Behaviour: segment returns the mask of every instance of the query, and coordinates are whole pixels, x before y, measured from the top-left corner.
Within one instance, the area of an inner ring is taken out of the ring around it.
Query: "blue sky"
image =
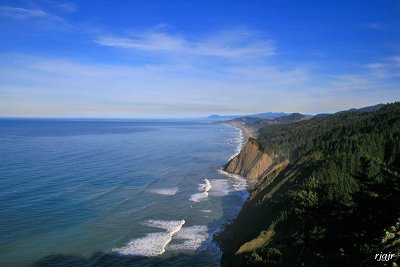
[[[271,111],[314,113],[334,111],[400,100],[400,1],[241,1],[149,1],[83,1],[69,2],[48,0],[36,1],[15,1],[0,1],[0,117],[121,117],[126,118],[145,117],[197,117],[212,114],[244,114]]]

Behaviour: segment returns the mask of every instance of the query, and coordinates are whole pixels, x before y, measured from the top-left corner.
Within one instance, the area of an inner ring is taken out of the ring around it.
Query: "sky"
[[[200,117],[212,114],[248,114],[262,112],[298,112],[310,114],[330,112],[400,100],[400,1],[350,1],[291,1],[283,0],[243,1],[169,0],[95,1],[83,0],[74,2],[49,0],[6,1],[0,0],[0,117],[72,117],[103,118],[173,118]]]

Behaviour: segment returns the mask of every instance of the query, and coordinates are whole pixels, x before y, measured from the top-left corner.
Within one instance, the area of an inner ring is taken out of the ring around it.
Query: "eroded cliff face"
[[[227,173],[237,174],[248,179],[253,183],[271,171],[276,163],[276,158],[274,155],[270,155],[263,152],[257,140],[253,138],[249,138],[248,142],[246,144],[242,149],[239,154],[229,161],[226,165],[224,169]]]

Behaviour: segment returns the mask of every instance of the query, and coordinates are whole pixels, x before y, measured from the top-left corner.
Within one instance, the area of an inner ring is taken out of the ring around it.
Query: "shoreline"
[[[221,254],[221,258],[224,252],[222,244],[218,238],[222,234],[226,231],[226,227],[234,222],[237,218],[251,192],[251,185],[248,179],[240,175],[228,172],[225,170],[225,166],[234,158],[238,156],[241,151],[248,141],[249,137],[255,138],[256,136],[254,130],[237,123],[231,122],[224,122],[223,125],[239,129],[238,139],[240,140],[240,149],[238,145],[237,151],[227,159],[225,165],[217,170],[218,172],[230,180],[234,180],[244,183],[244,192],[242,196],[242,201],[238,208],[237,212],[229,221],[224,223],[219,226],[218,230],[213,233],[212,240],[216,244],[218,249]]]
[[[243,139],[244,139],[246,143],[250,137],[251,138],[257,139],[257,133],[256,129],[246,126],[240,123],[228,121],[229,122],[224,122],[224,124],[232,127],[237,128],[241,130],[243,134]],[[243,146],[245,145],[244,143]]]

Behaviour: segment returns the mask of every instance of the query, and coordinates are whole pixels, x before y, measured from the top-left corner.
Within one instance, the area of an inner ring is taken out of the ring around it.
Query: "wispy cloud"
[[[6,6],[0,6],[0,15],[15,19],[25,20],[26,19],[43,19],[62,22],[62,21],[65,21],[60,17],[50,14],[40,9],[31,9],[18,7]]]
[[[164,33],[149,33],[136,38],[131,38],[109,37],[101,37],[95,41],[96,43],[105,46],[127,49],[133,49],[149,51],[186,51],[188,44],[182,39],[178,37],[169,35]]]
[[[0,115],[49,114],[71,116],[77,114],[103,116],[148,116],[152,117],[169,116],[202,116],[213,113],[254,113],[264,111],[296,111],[314,113],[324,111],[335,111],[352,107],[359,107],[380,102],[388,102],[398,97],[399,91],[389,76],[379,77],[373,74],[373,70],[366,68],[360,74],[330,75],[319,81],[315,73],[303,68],[282,69],[272,65],[243,65],[239,62],[225,67],[218,65],[219,70],[197,67],[194,72],[192,67],[171,62],[167,64],[145,65],[136,66],[119,64],[93,64],[58,58],[31,57],[27,55],[0,55],[1,62],[9,62],[0,64],[0,93],[4,93],[0,99]],[[387,58],[393,64],[398,64],[398,56]]]
[[[133,34],[129,37],[105,36],[100,36],[94,40],[99,45],[125,49],[149,52],[157,52],[181,54],[186,54],[196,56],[204,56],[217,57],[231,59],[238,59],[259,57],[262,58],[272,56],[277,54],[276,50],[273,44],[270,40],[265,40],[258,37],[256,32],[245,29],[237,29],[217,32],[199,39],[191,39],[178,35],[170,33],[161,28],[155,30],[147,31],[140,33]]]
[[[340,75],[332,76],[328,79],[326,84],[328,88],[329,87],[330,87],[330,91],[333,92],[340,93],[340,92],[344,93],[349,92],[355,90],[365,90],[369,88],[375,84],[376,83],[376,79],[374,79],[368,78],[368,76],[364,74],[348,74],[346,75]]]
[[[19,7],[11,6],[0,6],[0,17],[9,21],[13,21],[21,23],[30,28],[36,28],[41,30],[45,30],[49,29],[59,31],[68,30],[74,27],[71,24],[66,20],[64,18],[53,13],[48,12],[38,7],[34,8]]]
[[[362,66],[351,72],[330,74],[328,69],[318,70],[318,64],[301,64],[301,62],[282,62],[277,44],[259,32],[246,28],[227,29],[194,36],[189,34],[178,34],[166,25],[160,25],[150,29],[123,35],[97,35],[93,44],[100,54],[115,48],[116,54],[122,52],[124,60],[84,61],[79,58],[52,57],[24,54],[0,55],[0,95],[0,115],[51,114],[67,116],[73,114],[104,116],[183,116],[201,116],[213,113],[255,113],[265,111],[279,111],[316,113],[372,104],[379,102],[387,102],[399,96],[399,90],[393,87],[395,80],[400,77],[400,56],[394,56]],[[49,14],[40,9],[24,9],[20,13],[25,14],[26,18],[48,18]],[[14,9],[0,9],[0,15],[11,14]],[[93,32],[87,33],[93,39]]]
[[[310,80],[309,72],[305,69],[301,68],[285,69],[280,69],[279,67],[271,65],[251,65],[249,66],[235,66],[226,70],[234,77],[237,77],[237,79],[245,80],[249,83],[257,83],[261,86],[269,87],[271,88],[278,87],[282,88],[294,85],[300,85],[304,84]]]
[[[375,76],[375,77],[383,79],[388,78],[399,78],[400,76],[400,56],[394,56],[386,58],[386,59],[379,62],[371,63],[366,66],[371,72],[371,75]]]
[[[116,116],[168,116],[196,116],[216,112],[230,113],[235,112],[250,113],[263,106],[263,102],[272,95],[288,93],[293,85],[301,85],[304,78],[304,73],[293,71],[281,71],[277,68],[266,69],[261,66],[253,66],[254,74],[246,73],[251,69],[226,69],[222,72],[217,72],[204,68],[197,68],[193,74],[193,69],[185,65],[165,64],[138,66],[107,64],[92,64],[62,59],[52,58],[32,57],[25,55],[0,56],[4,61],[14,63],[0,64],[0,79],[4,82],[0,87],[0,92],[8,92],[8,95],[0,99],[0,114],[25,114],[30,102],[34,106],[31,113],[40,112],[50,114],[56,109],[84,114],[103,112],[103,117],[107,114],[116,114]],[[270,110],[279,110],[280,106],[268,102]],[[277,88],[282,88],[278,93]],[[54,103],[58,103],[55,108]]]
[[[37,9],[36,10],[23,8],[17,7],[4,6],[0,6],[0,13],[1,15],[10,17],[18,19],[37,18],[45,17],[49,15],[45,12],[41,10]]]

